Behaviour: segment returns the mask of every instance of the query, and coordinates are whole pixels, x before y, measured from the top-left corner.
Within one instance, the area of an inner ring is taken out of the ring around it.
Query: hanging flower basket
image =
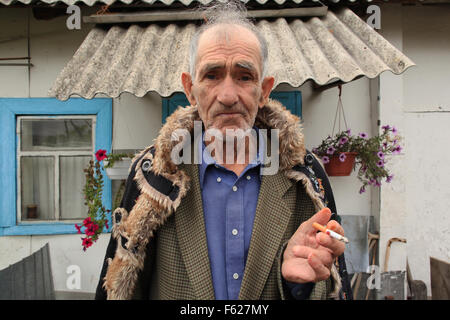
[[[106,160],[105,163],[105,170],[108,177],[112,180],[120,180],[127,179],[128,175],[128,171],[131,165],[131,158],[115,161],[112,167],[108,167],[108,164]]]
[[[354,166],[356,154],[358,153],[354,152],[343,152],[339,155],[332,156],[329,160],[329,162],[324,165],[328,176],[349,176]]]

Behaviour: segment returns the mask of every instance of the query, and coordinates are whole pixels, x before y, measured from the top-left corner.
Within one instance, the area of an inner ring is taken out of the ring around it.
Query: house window
[[[0,213],[0,235],[68,234],[77,232],[73,223],[79,223],[88,215],[82,192],[85,182],[85,176],[83,170],[94,157],[94,153],[99,149],[111,150],[112,126],[112,100],[103,98],[87,100],[75,98],[63,102],[52,98],[0,98],[0,139],[2,175],[0,179],[0,202],[2,206]],[[104,207],[111,208],[111,182],[105,174],[102,200]]]
[[[283,104],[291,113],[300,117],[302,116],[302,99],[300,91],[272,91],[269,98],[277,100]],[[162,123],[165,123],[167,117],[171,114],[180,106],[184,107],[189,106],[189,102],[186,97],[183,93],[176,93],[170,98],[164,98],[162,102]]]
[[[83,170],[93,158],[94,148],[96,116],[61,116],[52,118],[47,116],[17,116],[18,140],[18,154],[17,169],[18,197],[17,216],[18,222],[40,221],[78,220],[86,217],[88,208],[84,203],[82,191],[84,186],[85,178]]]

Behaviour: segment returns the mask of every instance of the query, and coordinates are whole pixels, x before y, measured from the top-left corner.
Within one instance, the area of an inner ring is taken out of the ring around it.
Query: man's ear
[[[185,94],[191,105],[196,105],[196,101],[194,96],[192,93],[192,85],[193,87],[192,79],[191,75],[189,73],[183,72],[181,76],[182,84],[183,85]]]
[[[259,107],[262,108],[267,102],[271,91],[272,91],[274,83],[274,77],[265,77],[262,82],[262,86],[261,84],[262,90],[261,97],[259,103]]]

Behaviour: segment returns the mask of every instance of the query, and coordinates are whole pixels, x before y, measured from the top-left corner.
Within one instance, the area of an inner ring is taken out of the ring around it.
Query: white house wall
[[[395,45],[417,64],[401,76],[393,76],[389,73],[380,75],[380,107],[381,119],[383,123],[395,124],[405,138],[403,142],[404,150],[400,156],[396,156],[391,165],[396,175],[391,185],[382,186],[381,195],[381,215],[380,264],[384,266],[384,258],[387,241],[393,237],[406,238],[407,244],[393,243],[389,263],[388,270],[405,270],[408,259],[413,279],[424,280],[428,289],[428,295],[431,296],[429,258],[433,257],[448,262],[450,258],[450,238],[449,233],[450,217],[447,213],[450,196],[450,172],[446,161],[450,156],[449,144],[450,126],[450,92],[447,87],[450,82],[450,11],[448,6],[414,6],[384,5],[381,12],[382,22],[382,35]]]
[[[80,31],[67,31],[64,16],[50,21],[37,21],[32,17],[30,23],[31,27],[30,50],[33,65],[29,76],[27,67],[0,67],[0,97],[46,97],[48,91],[59,72],[70,59],[90,29],[91,25],[83,25]],[[31,254],[49,241],[55,289],[59,291],[67,291],[66,282],[69,276],[66,269],[72,265],[79,265],[81,272],[81,292],[94,292],[97,284],[103,258],[109,238],[109,234],[102,235],[94,246],[83,253],[79,234],[69,235],[39,236],[14,236],[0,237],[0,270]],[[140,149],[148,146],[157,135],[161,124],[161,96],[150,92],[142,99],[124,92],[120,97],[113,100],[113,149]],[[301,90],[303,98],[303,117],[307,148],[311,149],[331,132],[338,99],[338,89],[334,88],[321,92],[315,91],[309,82],[296,89],[286,85],[280,85],[277,90]],[[372,131],[371,109],[375,98],[369,89],[370,80],[363,78],[343,86],[342,98],[346,114],[347,123],[354,133]],[[0,41],[0,57],[27,56],[27,9],[2,8],[0,12],[0,39],[17,36],[17,40]],[[340,214],[359,215],[371,215],[371,196],[369,192],[362,195],[357,194],[360,186],[355,173],[349,177],[331,178]]]

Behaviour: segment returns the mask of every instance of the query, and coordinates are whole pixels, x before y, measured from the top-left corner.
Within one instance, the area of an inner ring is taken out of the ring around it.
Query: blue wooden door
[[[278,91],[270,93],[270,98],[280,101],[291,113],[301,117],[302,113],[302,106],[301,91]],[[164,125],[166,118],[176,110],[179,105],[184,107],[189,105],[189,102],[186,97],[183,93],[176,93],[170,98],[162,98],[162,122]]]

